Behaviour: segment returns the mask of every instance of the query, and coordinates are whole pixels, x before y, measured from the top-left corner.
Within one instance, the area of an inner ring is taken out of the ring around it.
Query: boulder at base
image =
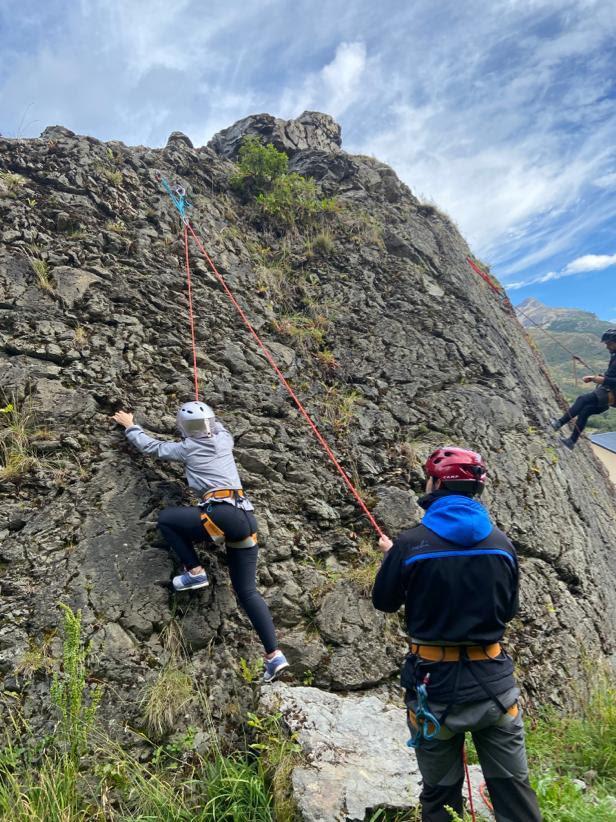
[[[377,808],[404,810],[418,807],[421,788],[421,777],[414,752],[405,745],[408,738],[403,708],[388,701],[386,695],[340,695],[309,687],[293,687],[280,682],[263,688],[261,699],[262,710],[270,712],[280,711],[289,730],[295,734],[303,753],[303,762],[294,769],[292,779],[294,797],[302,820],[306,822],[346,822],[369,819]],[[479,818],[492,819],[477,790],[482,782],[480,768],[471,765],[474,804]]]

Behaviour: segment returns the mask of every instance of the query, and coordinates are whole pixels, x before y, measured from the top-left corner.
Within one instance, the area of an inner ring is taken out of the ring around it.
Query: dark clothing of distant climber
[[[561,418],[551,420],[550,423],[554,430],[558,430],[567,423],[575,420],[573,431],[568,438],[561,437],[561,443],[572,451],[587,423],[590,416],[602,413],[607,410],[610,404],[610,392],[616,396],[616,329],[610,329],[602,335],[602,339],[611,355],[607,370],[603,375],[588,375],[582,378],[585,383],[595,383],[597,387],[591,392],[579,396]]]
[[[507,624],[518,613],[518,562],[515,550],[506,535],[493,524],[484,506],[473,497],[482,492],[487,471],[480,454],[451,446],[435,450],[426,463],[427,493],[419,502],[426,512],[420,524],[398,536],[394,542],[383,536],[378,544],[385,556],[374,583],[372,598],[375,608],[390,613],[404,606],[411,651],[404,662],[401,682],[406,691],[408,725],[423,780],[421,800],[423,822],[449,822],[448,805],[462,817],[463,749],[465,732],[471,732],[498,822],[541,822],[537,800],[529,782],[522,720],[512,660],[500,645]],[[423,685],[427,690],[427,708],[440,724],[440,729],[421,718]]]

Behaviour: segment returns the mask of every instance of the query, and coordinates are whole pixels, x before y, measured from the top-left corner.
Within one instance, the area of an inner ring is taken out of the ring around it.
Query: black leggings
[[[601,407],[599,400],[594,391],[579,396],[565,414],[560,420],[561,426],[577,417],[571,437],[572,442],[577,442],[587,423],[590,415],[601,413],[606,409]]]
[[[256,589],[256,570],[258,554],[258,544],[250,548],[235,549],[227,547],[227,559],[232,584],[240,604],[247,614],[267,653],[277,650],[277,643],[273,621],[267,605]],[[201,564],[192,544],[210,540],[200,519],[201,509],[197,507],[175,507],[165,509],[159,513],[158,526],[165,539],[188,570]],[[253,513],[244,511],[228,503],[220,502],[207,505],[208,515],[223,532],[230,541],[240,541],[257,530],[257,523]]]

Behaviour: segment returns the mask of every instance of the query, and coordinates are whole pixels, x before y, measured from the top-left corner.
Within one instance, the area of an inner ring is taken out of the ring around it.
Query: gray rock
[[[200,547],[212,581],[209,591],[175,598],[166,586],[177,565],[154,527],[159,509],[188,502],[180,466],[137,456],[108,417],[120,407],[130,408],[161,437],[171,437],[177,404],[193,396],[192,355],[176,213],[151,173],[156,168],[191,192],[192,218],[216,263],[381,525],[393,536],[420,518],[415,501],[423,486],[421,464],[432,448],[447,441],[480,449],[491,467],[485,501],[496,523],[509,532],[521,557],[522,610],[507,636],[528,701],[576,704],[575,682],[585,675],[585,660],[616,659],[616,554],[613,543],[614,493],[585,443],[572,454],[557,454],[544,424],[562,402],[515,318],[467,265],[468,245],[445,216],[419,203],[390,167],[374,159],[341,151],[339,127],[328,116],[309,113],[288,122],[264,114],[248,118],[214,137],[209,148],[192,149],[184,137],[173,138],[165,150],[105,143],[53,126],[40,139],[0,140],[3,164],[23,175],[27,197],[4,198],[0,266],[0,405],[31,399],[34,464],[23,476],[0,486],[2,560],[0,614],[15,642],[0,649],[7,673],[28,642],[57,627],[59,599],[83,610],[85,635],[101,641],[100,678],[109,683],[99,717],[104,728],[119,715],[138,721],[134,682],[157,676],[165,657],[163,628],[177,619],[194,670],[211,684],[211,712],[230,735],[243,711],[252,709],[251,694],[236,672],[237,659],[259,656],[259,643],[236,603],[223,555]],[[191,246],[199,389],[237,437],[238,466],[260,523],[259,584],[300,678],[340,691],[373,687],[396,676],[404,650],[397,619],[374,613],[366,592],[375,569],[361,542],[375,537],[296,408],[265,361],[207,266]],[[335,198],[341,209],[304,231],[262,231],[253,207],[228,192],[241,137],[250,132],[288,153],[290,169],[315,177],[324,196]],[[22,687],[34,733],[47,733],[42,694],[27,682]],[[55,291],[44,288],[24,253],[26,243],[54,268]],[[289,335],[275,330],[281,316],[313,322],[318,333]],[[263,289],[262,267],[276,269],[279,285],[272,294]],[[324,234],[319,253],[308,253],[318,233]],[[58,450],[35,452],[36,440]],[[9,532],[7,523],[21,519],[24,527]]]
[[[188,137],[188,136],[179,131],[173,131],[170,135],[167,141],[167,147],[176,143],[184,144],[192,149],[193,145],[192,141]]]
[[[276,682],[273,686],[262,689],[261,704],[266,712],[280,711],[286,724],[300,744],[304,755],[304,763],[295,767],[292,776],[293,793],[303,822],[346,822],[369,819],[368,811],[382,807],[402,811],[418,807],[421,779],[414,753],[405,744],[408,737],[403,707],[390,703],[382,694],[352,696],[336,695],[310,687],[292,687]],[[480,818],[491,818],[482,814],[478,792],[474,797]],[[474,765],[470,770],[476,772],[475,783],[481,778],[479,769]]]
[[[268,114],[251,115],[215,135],[208,144],[217,154],[232,159],[236,157],[243,139],[247,135],[256,135],[262,138],[264,143],[272,143],[278,150],[293,153],[303,150],[316,149],[332,153],[339,150],[341,143],[341,128],[330,115],[306,111],[297,118],[287,121],[275,118]]]
[[[100,278],[89,272],[65,266],[57,266],[52,269],[52,273],[56,286],[56,291],[64,301],[68,307],[73,307],[75,303],[81,299],[92,284],[101,282]]]

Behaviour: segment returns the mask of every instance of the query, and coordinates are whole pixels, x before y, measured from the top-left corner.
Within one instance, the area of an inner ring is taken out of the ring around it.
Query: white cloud
[[[591,271],[604,269],[616,265],[616,254],[612,255],[597,255],[591,254],[582,256],[574,260],[565,267],[564,272],[566,274]]]
[[[367,66],[367,56],[366,47],[363,42],[342,42],[337,46],[334,58],[317,72],[309,72],[298,89],[293,85],[283,90],[277,107],[283,117],[296,117],[303,111],[317,108],[330,114],[335,117],[340,117],[366,91],[362,82]]]
[[[543,274],[531,277],[525,280],[508,283],[507,290],[514,290],[531,285],[542,284],[553,280],[557,280],[578,274],[601,270],[611,267],[616,265],[616,254],[612,255],[597,255],[592,254],[579,257],[567,264],[564,268],[557,272],[553,271]]]

